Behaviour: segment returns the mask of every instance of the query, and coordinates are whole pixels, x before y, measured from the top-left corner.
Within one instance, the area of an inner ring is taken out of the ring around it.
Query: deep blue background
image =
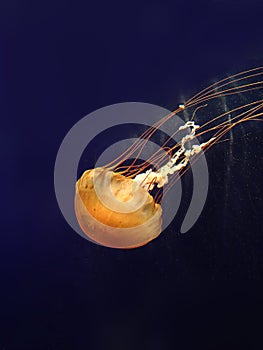
[[[234,157],[229,159],[229,144],[220,144],[206,156],[210,172],[210,187],[208,200],[199,221],[188,234],[180,236],[176,234],[176,225],[169,228],[157,240],[142,248],[128,251],[114,250],[90,244],[72,231],[62,216],[56,202],[53,186],[53,171],[56,153],[63,138],[72,125],[88,113],[110,104],[128,101],[143,101],[171,108],[215,80],[244,69],[263,64],[263,6],[261,1],[252,0],[228,1],[224,0],[115,2],[111,1],[32,1],[2,0],[0,6],[0,47],[1,189],[0,302],[0,349],[10,350],[117,349],[185,349],[189,346],[202,349],[206,344],[210,348],[239,348],[242,344],[249,348],[259,344],[262,321],[262,160],[262,127],[258,125],[247,129],[248,134],[236,131],[232,152]]]

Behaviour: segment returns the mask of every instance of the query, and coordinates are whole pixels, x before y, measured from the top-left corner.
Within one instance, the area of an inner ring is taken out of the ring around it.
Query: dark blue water
[[[229,142],[218,145],[207,154],[210,177],[209,197],[198,223],[185,235],[178,235],[178,225],[175,221],[160,237],[143,248],[126,251],[110,249],[91,244],[80,237],[67,225],[57,205],[53,187],[53,171],[56,153],[63,138],[72,125],[88,113],[110,104],[129,101],[148,102],[168,108],[174,108],[183,100],[216,80],[244,69],[263,64],[262,21],[263,8],[260,1],[201,1],[197,2],[169,1],[165,5],[162,1],[122,2],[47,1],[43,3],[30,1],[3,1],[0,6],[0,76],[2,209],[1,222],[0,268],[1,272],[0,299],[0,349],[11,350],[116,349],[184,349],[190,346],[199,349],[207,345],[210,349],[221,348],[259,347],[262,303],[262,169],[262,125],[249,125],[234,132],[234,141],[230,151]],[[187,193],[189,180],[186,176],[184,185]]]

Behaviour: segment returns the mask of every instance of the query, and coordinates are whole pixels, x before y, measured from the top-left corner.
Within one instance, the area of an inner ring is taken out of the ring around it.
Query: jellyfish
[[[120,155],[110,162],[102,167],[86,170],[76,183],[75,196],[75,211],[78,222],[82,230],[88,238],[97,243],[112,248],[128,249],[142,246],[159,236],[162,231],[162,199],[177,180],[189,170],[191,162],[197,161],[201,153],[206,151],[223,140],[235,126],[247,121],[262,121],[263,111],[263,96],[256,98],[255,90],[261,92],[263,88],[263,81],[259,79],[263,74],[263,66],[244,71],[223,79],[202,90],[145,131],[137,140]],[[186,111],[192,116],[172,134],[162,145],[162,152],[159,150],[152,154],[148,160],[142,163],[137,162],[144,147],[152,138],[160,126]],[[201,123],[197,122],[196,115],[201,110],[204,115],[209,102],[230,96],[233,97],[233,106],[229,109],[210,117]],[[171,139],[179,132],[181,136],[179,141],[172,145],[170,143]],[[201,143],[194,143],[199,138],[203,139]],[[243,98],[236,100],[240,97],[246,96],[245,103]],[[128,159],[132,159],[127,166]]]

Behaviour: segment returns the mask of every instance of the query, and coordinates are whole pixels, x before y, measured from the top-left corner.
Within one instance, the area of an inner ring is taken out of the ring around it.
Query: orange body
[[[145,244],[157,237],[161,233],[162,219],[161,220],[162,211],[161,206],[155,202],[151,195],[134,181],[120,174],[100,168],[90,170],[86,171],[76,183],[75,210],[78,221],[84,233],[91,239],[96,242],[109,247],[118,248],[134,248]]]

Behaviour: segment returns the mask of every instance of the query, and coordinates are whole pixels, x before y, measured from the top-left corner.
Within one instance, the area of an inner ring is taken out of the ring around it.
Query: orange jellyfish
[[[135,248],[146,244],[156,238],[162,231],[162,214],[161,199],[178,178],[188,170],[190,161],[197,161],[201,151],[206,151],[213,145],[219,142],[235,126],[246,121],[262,121],[263,98],[255,99],[236,105],[231,109],[212,117],[200,126],[195,119],[196,112],[201,108],[205,108],[209,101],[228,96],[241,96],[245,93],[250,93],[254,98],[254,91],[263,89],[263,81],[258,78],[263,75],[263,67],[248,70],[231,76],[211,85],[194,96],[144,132],[137,141],[122,154],[110,163],[100,168],[96,168],[85,171],[76,184],[75,199],[75,213],[80,226],[84,233],[92,240],[102,245],[114,248]],[[145,162],[141,164],[136,163],[145,145],[153,136],[158,128],[170,119],[187,110],[192,111],[190,120],[186,121],[184,125],[180,126],[162,146],[163,152],[157,151]],[[177,132],[185,131],[184,136],[174,146],[169,146],[170,140]],[[194,144],[190,141],[200,137],[204,140],[201,144]],[[132,158],[133,160],[129,165],[125,165],[126,160]],[[161,189],[167,184],[165,191]]]

